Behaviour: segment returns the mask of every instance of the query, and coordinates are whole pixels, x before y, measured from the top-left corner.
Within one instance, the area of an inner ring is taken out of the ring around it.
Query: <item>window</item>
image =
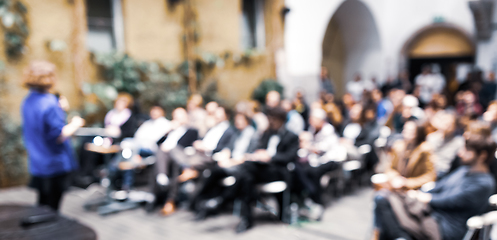
[[[256,48],[262,50],[265,46],[265,36],[264,11],[264,0],[242,0],[242,25],[241,29],[242,31],[241,38],[242,49],[249,49]]]
[[[108,52],[115,50],[123,51],[124,44],[123,43],[123,29],[121,0],[86,0],[88,30],[87,39],[87,47],[90,51],[99,52]]]

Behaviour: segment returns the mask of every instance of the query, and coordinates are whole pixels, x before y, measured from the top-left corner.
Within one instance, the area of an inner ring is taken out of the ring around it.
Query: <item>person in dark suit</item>
[[[255,202],[256,190],[255,185],[261,183],[267,183],[273,181],[288,180],[290,174],[287,169],[287,165],[294,162],[297,158],[297,152],[299,148],[299,137],[285,128],[286,113],[281,107],[277,107],[266,110],[269,122],[269,128],[260,139],[256,150],[252,153],[246,155],[244,163],[240,165],[240,169],[235,176],[237,182],[233,187],[232,191],[236,191],[237,194],[242,203],[241,210],[241,220],[236,229],[237,232],[243,232],[249,229],[253,226],[253,218],[250,206]]]
[[[237,113],[234,118],[235,132],[232,136],[227,147],[220,152],[216,153],[214,157],[218,162],[203,173],[206,176],[201,179],[198,192],[195,196],[191,206],[197,213],[196,220],[203,220],[209,215],[213,215],[219,212],[220,207],[226,203],[233,200],[236,196],[233,195],[233,191],[222,186],[221,181],[225,178],[234,175],[235,172],[240,170],[239,165],[244,162],[245,154],[254,151],[257,146],[258,135],[254,127],[250,125],[251,119],[246,115],[242,113]]]
[[[157,180],[165,185],[169,185],[169,192],[166,203],[161,211],[165,215],[169,215],[175,211],[175,206],[174,202],[177,194],[178,184],[198,177],[199,173],[210,166],[214,163],[211,156],[216,153],[227,147],[234,132],[228,120],[229,114],[228,109],[219,106],[215,113],[217,124],[207,132],[202,140],[196,140],[191,143],[192,149],[178,144],[170,144],[167,137],[161,147],[161,151],[157,156],[162,163],[156,166],[161,169],[163,174],[159,174]],[[180,114],[181,119],[187,119],[186,110],[178,110],[177,115]],[[169,178],[166,176],[169,172]]]

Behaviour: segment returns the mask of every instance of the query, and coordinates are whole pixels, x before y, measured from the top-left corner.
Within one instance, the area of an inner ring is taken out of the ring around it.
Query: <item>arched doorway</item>
[[[448,94],[448,101],[452,100],[452,93],[456,90],[450,88],[457,88],[456,80],[456,72],[459,65],[466,64],[473,64],[475,59],[475,45],[471,37],[463,30],[453,25],[445,23],[438,23],[423,28],[416,32],[405,43],[401,53],[404,60],[404,65],[410,74],[410,79],[413,83],[416,76],[421,72],[424,65],[435,65],[439,66],[440,73],[444,76],[447,82],[446,87],[446,92]]]
[[[379,77],[381,66],[381,47],[379,34],[373,16],[368,8],[363,2],[356,0],[348,0],[343,2],[333,15],[327,27],[322,46],[323,52],[322,65],[328,69],[330,76],[336,87],[338,96],[343,95],[346,82],[351,80],[356,73],[360,73],[363,78],[370,78],[374,76]]]

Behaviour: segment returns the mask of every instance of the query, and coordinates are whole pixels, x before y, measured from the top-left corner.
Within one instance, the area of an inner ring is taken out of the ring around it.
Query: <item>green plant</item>
[[[283,86],[275,80],[271,79],[266,79],[261,82],[254,90],[252,94],[252,99],[259,101],[262,104],[264,104],[267,93],[271,91],[276,91],[280,93],[282,97],[283,95]]]
[[[170,64],[157,62],[152,62],[138,61],[123,53],[95,53],[93,59],[95,64],[99,67],[102,78],[98,83],[84,86],[83,92],[95,94],[108,110],[112,109],[112,104],[118,92],[126,92],[132,94],[142,107],[146,109],[152,105],[158,104],[171,112],[175,107],[185,106],[189,93],[185,77],[186,77],[188,67],[183,63],[176,67]],[[92,113],[98,111],[98,106],[91,104],[87,104],[85,108],[85,113]]]
[[[26,154],[22,138],[22,133],[21,126],[15,122],[6,114],[3,111],[0,115],[0,152],[2,153],[0,156],[0,187],[4,187],[17,185],[25,183],[28,175],[27,172],[27,161]]]
[[[29,35],[29,30],[27,26],[26,21],[27,8],[21,1],[17,0],[0,0],[0,17],[2,22],[2,26],[4,31],[4,38],[5,50],[7,55],[9,59],[14,59],[20,57],[25,51],[25,44],[26,40]]]
[[[25,183],[27,179],[27,162],[26,153],[22,138],[22,130],[19,123],[10,118],[6,110],[3,105],[0,105],[0,181],[0,187],[4,187],[18,185]],[[0,96],[5,96],[5,93],[8,91],[4,76],[5,67],[3,62],[0,62]]]

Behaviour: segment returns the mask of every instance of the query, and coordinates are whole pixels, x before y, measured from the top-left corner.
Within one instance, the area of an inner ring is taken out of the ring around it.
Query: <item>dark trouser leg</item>
[[[389,239],[403,238],[407,240],[412,239],[407,232],[404,231],[400,225],[387,198],[383,195],[379,194],[375,197],[375,203],[376,207],[374,212],[377,226],[380,230],[381,235]]]
[[[310,191],[310,195],[309,196],[315,203],[323,205],[322,196],[323,188],[322,190],[321,183],[321,179],[323,175],[338,168],[338,164],[334,162],[329,162],[316,167],[307,166],[305,169],[306,176],[310,179],[312,186],[312,190],[314,191]]]
[[[241,217],[252,221],[253,218],[250,206],[255,202],[256,198],[256,192],[255,185],[261,183],[267,183],[272,181],[287,180],[285,174],[285,168],[271,164],[251,162],[245,162],[241,167],[239,178],[240,182],[240,190],[239,195],[242,202],[242,206]]]
[[[221,183],[222,179],[228,176],[227,172],[222,168],[216,165],[212,167],[204,170],[210,172],[210,176],[205,176],[201,175],[199,189],[196,195],[195,200],[199,201],[214,197],[221,195],[222,189]]]
[[[49,206],[52,210],[57,211],[59,210],[60,203],[63,193],[67,186],[68,182],[68,174],[64,174],[59,176],[48,178],[39,178],[39,181],[42,181],[40,186],[38,190],[39,195],[38,198],[38,204],[41,206]]]

